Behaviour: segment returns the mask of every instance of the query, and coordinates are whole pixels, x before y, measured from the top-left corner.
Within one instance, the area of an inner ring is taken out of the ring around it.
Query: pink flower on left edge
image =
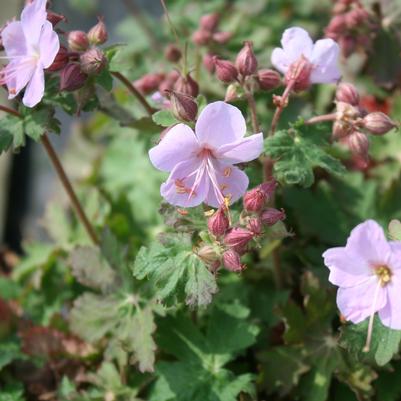
[[[27,5],[26,5],[21,15],[21,21],[14,21],[8,24],[4,29],[1,35],[6,55],[6,59],[10,61],[0,72],[0,85],[6,85],[9,93],[9,99],[13,99],[26,87],[23,99],[24,106],[33,107],[39,103],[44,96],[45,83],[44,70],[52,64],[59,50],[60,46],[59,39],[51,23],[47,21],[46,0],[35,0]]]
[[[149,151],[150,160],[157,169],[171,173],[167,180],[161,187],[161,195],[171,204],[182,207],[194,207],[204,202],[213,207],[219,207],[227,199],[232,203],[239,199],[246,191],[249,181],[247,175],[233,164],[251,161],[258,157],[261,153],[263,148],[263,134],[259,133],[246,137],[246,122],[239,109],[226,103],[219,101],[210,104],[203,109],[196,123],[195,132],[188,126],[184,124],[178,124],[172,127],[164,137],[160,143]]]
[[[354,323],[359,323],[378,312],[382,324],[393,329],[401,330],[401,304],[400,300],[401,288],[401,241],[387,241],[382,228],[374,220],[368,220],[353,229],[345,247],[329,248],[323,255],[325,265],[330,269],[329,281],[339,287],[337,295],[337,306],[346,319]]]

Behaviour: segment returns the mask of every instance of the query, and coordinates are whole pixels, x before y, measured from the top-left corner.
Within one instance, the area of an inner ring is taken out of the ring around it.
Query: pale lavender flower
[[[219,101],[210,104],[203,109],[196,123],[195,132],[188,126],[184,124],[178,124],[171,128],[159,144],[149,151],[150,160],[157,169],[171,173],[168,178],[161,186],[161,195],[171,204],[183,207],[195,207],[203,202],[214,207],[218,207],[228,201],[232,203],[239,199],[246,191],[249,181],[247,175],[233,164],[251,161],[259,156],[263,147],[263,136],[261,132],[244,138],[246,131],[246,122],[239,109],[226,103]]]
[[[338,81],[341,76],[338,66],[340,49],[337,43],[331,39],[325,39],[319,40],[314,44],[307,31],[298,27],[293,27],[284,31],[281,41],[282,48],[275,48],[272,54],[271,59],[272,64],[282,73],[286,75],[294,69],[301,60],[305,60],[307,64],[301,63],[303,71],[307,71],[307,78],[310,83],[332,83]]]
[[[9,92],[9,100],[15,97],[26,87],[25,93],[23,99],[24,106],[33,107],[40,102],[44,93],[44,69],[48,68],[53,62],[59,50],[60,45],[58,36],[54,30],[52,24],[47,20],[46,5],[46,0],[36,0],[26,5],[21,15],[21,21],[15,21],[8,24],[3,31],[1,35],[6,54],[6,59],[11,61],[1,70],[0,85],[6,85]]]
[[[337,295],[337,304],[340,311],[345,318],[354,323],[358,323],[370,317],[367,345],[368,350],[373,326],[373,317],[377,311],[382,324],[390,328],[401,330],[401,304],[400,300],[401,288],[401,242],[387,241],[382,229],[374,220],[369,220],[353,228],[345,247],[338,247],[329,249],[323,254],[324,262],[330,271],[329,281],[339,287]]]

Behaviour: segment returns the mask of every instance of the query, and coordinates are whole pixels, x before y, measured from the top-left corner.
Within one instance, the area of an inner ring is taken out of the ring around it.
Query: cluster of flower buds
[[[108,38],[108,34],[103,19],[99,18],[98,23],[90,29],[88,33],[78,30],[69,32],[67,36],[68,50],[62,45],[53,65],[49,69],[50,71],[61,70],[60,83],[60,89],[67,91],[74,91],[83,87],[89,76],[100,74],[107,64],[107,60],[103,52],[98,46],[104,44]]]
[[[360,97],[358,91],[352,84],[346,83],[342,83],[338,85],[336,93],[336,104],[337,110],[336,115],[336,119],[333,125],[333,139],[338,140],[347,145],[353,154],[366,162],[368,159],[369,142],[367,134],[380,135],[384,135],[398,125],[385,114],[381,112],[375,112],[367,113],[360,104]]]
[[[358,49],[370,49],[375,32],[378,28],[378,24],[374,22],[374,18],[363,6],[359,0],[337,0],[334,5],[333,10],[333,16],[328,25],[325,31],[326,36],[336,41],[341,47],[343,55],[347,57]]]
[[[220,20],[220,15],[217,13],[213,13],[202,16],[200,20],[198,30],[195,31],[192,37],[194,43],[199,46],[209,46],[215,44],[225,44],[231,39],[232,35],[231,33],[218,31],[218,27]]]
[[[264,226],[272,226],[285,219],[285,214],[283,210],[279,210],[265,206],[273,196],[277,185],[275,181],[271,181],[262,184],[246,193],[243,200],[244,211],[241,216],[239,225],[231,226],[227,208],[223,206],[218,209],[212,216],[208,218],[208,228],[209,232],[216,241],[214,245],[210,245],[207,249],[209,251],[213,250],[213,257],[208,253],[208,258],[211,262],[214,271],[222,264],[227,269],[231,271],[238,272],[242,271],[245,267],[241,262],[241,256],[248,251],[250,243],[255,240],[263,234]],[[204,257],[200,255],[199,256],[207,263]],[[207,250],[202,248],[204,252]]]
[[[218,79],[224,83],[233,85],[228,86],[225,101],[235,100],[238,96],[238,91],[240,87],[253,91],[257,89],[265,90],[269,91],[277,87],[281,84],[281,77],[279,73],[270,69],[262,69],[258,70],[258,62],[253,50],[253,45],[251,41],[245,41],[242,48],[237,55],[235,63],[228,60],[224,60],[214,56],[208,63],[213,62],[213,68],[207,67],[209,71],[214,71]]]

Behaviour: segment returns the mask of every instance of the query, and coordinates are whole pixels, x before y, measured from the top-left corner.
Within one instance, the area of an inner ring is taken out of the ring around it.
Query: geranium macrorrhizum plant
[[[109,36],[103,18],[88,32],[82,30],[60,31],[64,17],[51,11],[46,0],[27,1],[20,18],[7,23],[0,31],[5,60],[0,79],[13,104],[0,107],[6,114],[0,121],[0,152],[23,147],[27,136],[42,143],[63,186],[75,214],[70,215],[59,202],[48,205],[44,219],[52,244],[29,243],[21,261],[5,252],[5,267],[0,278],[0,386],[9,399],[98,400],[182,400],[222,401],[258,399],[347,400],[377,398],[396,400],[401,390],[396,378],[379,369],[382,365],[401,373],[397,357],[401,336],[400,277],[401,216],[397,202],[400,182],[398,124],[388,115],[392,107],[396,117],[400,107],[394,94],[399,83],[388,76],[384,86],[375,74],[374,49],[382,50],[383,35],[391,45],[385,54],[401,49],[400,38],[384,25],[387,8],[369,10],[358,1],[336,0],[325,37],[314,42],[305,29],[284,24],[259,41],[255,33],[265,13],[250,19],[248,28],[235,35],[221,25],[243,12],[235,6],[223,20],[221,12],[203,13],[197,1],[186,2],[198,11],[199,26],[191,32],[192,47],[181,38],[190,26],[174,12],[179,7],[161,2],[176,43],[165,44],[165,67],[159,69],[161,41],[145,23],[145,31],[155,51],[106,45]],[[89,171],[76,192],[47,135],[61,130],[54,113],[59,109],[77,117],[84,111],[94,115],[75,136],[82,150],[73,151],[75,170]],[[361,43],[370,47],[364,66],[354,78],[359,87],[341,78],[350,75],[348,57],[362,52]],[[272,67],[260,64],[267,54],[264,48],[277,46],[281,34],[281,46],[269,51]],[[388,236],[376,221],[389,225]],[[124,88],[113,85],[116,79]]]

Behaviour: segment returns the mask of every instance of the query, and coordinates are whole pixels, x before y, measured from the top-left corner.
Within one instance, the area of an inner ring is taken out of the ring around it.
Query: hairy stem
[[[251,91],[246,91],[246,97],[250,111],[252,127],[255,134],[260,132],[260,126],[257,115],[255,99]]]
[[[86,215],[81,204],[76,195],[71,183],[68,178],[55,150],[54,149],[45,133],[41,138],[41,142],[44,147],[59,178],[69,198],[71,203],[75,210],[79,219],[85,228],[89,236],[95,245],[99,244],[98,238],[94,229]],[[22,118],[21,114],[17,111],[2,105],[0,105],[0,110],[17,117]]]
[[[305,121],[304,124],[309,125],[316,124],[321,122],[334,121],[336,120],[336,113],[330,113],[332,114],[327,114],[313,117]]]
[[[135,96],[145,109],[150,117],[151,116],[154,115],[153,114],[156,110],[150,106],[150,105],[146,99],[135,87],[128,78],[127,78],[119,72],[113,71],[112,70],[111,74],[126,86],[129,91]]]

